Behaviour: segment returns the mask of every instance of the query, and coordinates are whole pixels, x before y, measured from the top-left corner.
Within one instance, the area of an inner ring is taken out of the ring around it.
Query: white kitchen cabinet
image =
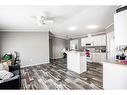
[[[87,38],[81,38],[81,46],[85,46],[87,41]]]
[[[106,35],[100,35],[98,36],[94,36],[92,39],[94,43],[94,46],[106,46]]]
[[[115,62],[115,61],[113,62],[103,62],[103,86],[104,90],[127,90],[127,66],[125,65],[123,65]]]
[[[114,15],[114,29],[115,39],[115,43],[117,46],[122,45],[127,45],[127,10],[124,10],[124,11],[117,13]]]
[[[115,59],[116,53],[117,52],[115,48],[114,37],[114,32],[110,32],[108,33],[107,34],[107,57],[108,61],[110,59]]]
[[[68,69],[77,73],[80,74],[86,71],[87,71],[87,65],[86,60],[86,56],[84,52],[73,51],[69,51],[65,53],[67,53],[67,69]]]
[[[101,42],[100,45],[105,46],[106,46],[106,35],[101,35],[100,38],[101,41],[99,42]]]
[[[114,40],[114,32],[110,32],[108,33],[107,34],[107,51],[110,51],[111,47],[111,43],[112,45],[111,40]]]
[[[92,47],[93,46],[106,46],[106,35],[100,35],[98,36],[94,36],[90,38],[82,38],[81,41],[81,46],[86,46],[86,44],[90,43]]]
[[[86,46],[86,44],[91,44],[91,46],[93,46],[92,41],[93,43],[92,37],[90,38],[86,37],[88,38],[82,38],[81,41],[81,46]]]
[[[92,62],[100,63],[98,62],[100,62],[101,54],[99,53],[94,53],[90,54],[92,55]]]
[[[94,40],[94,46],[99,46],[100,44],[100,40],[98,36],[94,36],[92,39]]]
[[[106,61],[106,53],[94,53],[90,54],[92,55],[92,62],[101,63]]]
[[[106,53],[102,53],[100,55],[101,59],[100,63],[101,61],[101,63],[106,61]]]

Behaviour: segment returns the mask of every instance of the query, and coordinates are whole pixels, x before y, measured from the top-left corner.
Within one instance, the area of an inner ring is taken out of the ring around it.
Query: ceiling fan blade
[[[47,11],[44,11],[44,12],[43,16],[47,18],[51,17],[51,13]]]
[[[32,16],[30,17],[36,20],[41,20],[41,17],[37,16]]]
[[[61,19],[61,20],[66,18],[61,16],[56,16],[54,17],[50,17],[47,19]]]

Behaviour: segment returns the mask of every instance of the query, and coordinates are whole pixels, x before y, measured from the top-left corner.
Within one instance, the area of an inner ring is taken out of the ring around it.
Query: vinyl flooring
[[[82,74],[78,74],[72,71],[68,70],[67,69],[67,63],[66,59],[60,59],[56,60],[52,60],[51,63],[39,65],[27,67],[21,69],[22,85],[21,89],[36,90],[47,90],[45,89],[52,90],[69,90],[67,89],[74,90],[93,90],[93,89],[97,90],[101,90],[103,86],[102,84],[103,84],[102,78],[103,78],[102,74],[103,70],[103,66],[101,64],[95,63],[87,63],[88,65],[87,72],[83,72]]]

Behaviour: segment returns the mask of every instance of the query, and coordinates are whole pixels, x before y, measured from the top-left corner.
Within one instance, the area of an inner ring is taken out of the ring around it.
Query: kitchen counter
[[[67,69],[68,69],[75,72],[79,74],[86,71],[87,69],[86,57],[85,52],[75,51],[70,51],[66,52],[67,54]]]
[[[118,61],[114,60],[108,60],[105,62],[103,62],[103,88],[108,90],[113,89],[127,89],[127,65],[119,63]]]
[[[120,63],[120,61],[118,60],[106,60],[106,61],[102,63],[104,64],[108,64],[106,63],[113,64],[122,65],[127,66],[127,64]]]

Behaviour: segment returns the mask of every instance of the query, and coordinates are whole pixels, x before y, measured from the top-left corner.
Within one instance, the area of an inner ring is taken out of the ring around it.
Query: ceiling
[[[68,36],[69,38],[73,38],[79,36],[81,36],[87,34],[103,32],[105,29],[107,27],[113,23],[113,16],[115,12],[115,10],[117,6],[107,5],[109,6],[106,5],[102,6],[1,6],[0,9],[0,31],[13,32],[48,32],[49,30],[55,35],[61,38],[65,38]],[[52,23],[39,26],[36,22],[35,19],[32,18],[32,16],[40,16],[45,15],[46,11],[50,16],[57,17],[61,17],[61,19],[56,20]],[[93,29],[89,29],[88,26],[89,25],[97,25],[97,28]],[[76,28],[75,30],[69,30],[69,26],[70,28],[72,26]]]

